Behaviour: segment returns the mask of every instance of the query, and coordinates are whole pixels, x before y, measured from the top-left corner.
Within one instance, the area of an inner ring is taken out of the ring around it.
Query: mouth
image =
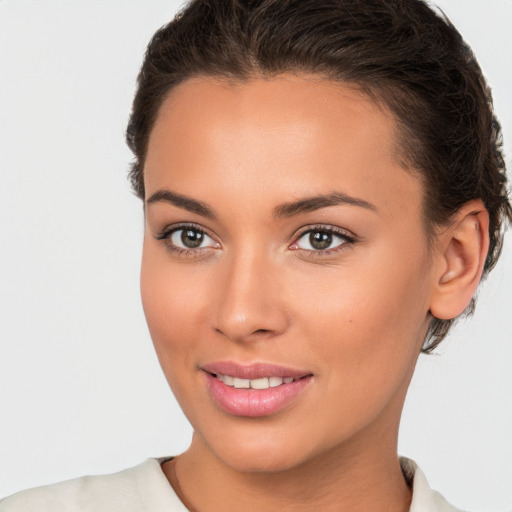
[[[214,404],[224,411],[235,416],[258,417],[271,415],[280,411],[290,404],[297,401],[314,378],[312,373],[264,363],[259,363],[248,365],[241,365],[231,362],[219,362],[201,367],[206,377],[209,394]]]
[[[302,378],[284,377],[273,376],[250,379],[240,378],[229,375],[220,374],[211,375],[218,379],[226,385],[238,389],[254,389],[261,390],[278,387],[284,384],[289,384]]]
[[[312,374],[310,371],[297,369],[269,363],[258,362],[249,364],[243,364],[232,361],[220,361],[206,364],[200,367],[204,371],[216,377],[227,377],[227,385],[234,386],[234,379],[245,381],[259,381],[263,379],[268,379],[270,388],[285,383],[293,382],[289,379],[296,380]],[[277,379],[283,379],[283,382],[278,381]],[[270,385],[271,378],[273,385]]]

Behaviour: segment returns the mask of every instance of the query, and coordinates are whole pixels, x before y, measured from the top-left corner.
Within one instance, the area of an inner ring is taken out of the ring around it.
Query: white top
[[[0,512],[178,512],[188,512],[168,482],[161,468],[161,462],[168,459],[148,459],[143,463],[115,474],[83,477],[47,486],[40,487],[20,492],[0,501]],[[452,506],[436,491],[431,490],[424,475],[411,459],[400,458],[403,472],[408,480],[412,480],[413,494],[410,512],[460,512]]]

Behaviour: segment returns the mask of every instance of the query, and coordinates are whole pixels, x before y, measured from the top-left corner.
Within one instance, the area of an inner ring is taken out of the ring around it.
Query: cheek
[[[162,249],[154,247],[152,241],[144,243],[141,272],[141,293],[143,306],[147,322],[154,345],[161,364],[169,381],[172,380],[173,371],[181,366],[185,368],[191,357],[195,346],[200,339],[199,331],[205,324],[205,316],[209,310],[205,301],[209,295],[206,289],[209,282],[192,267],[181,264],[179,270]]]
[[[389,394],[414,367],[427,327],[428,297],[428,280],[425,273],[429,261],[423,253],[402,253],[399,260],[395,249],[384,248],[374,252],[378,257],[352,261],[329,279],[312,279],[304,290],[316,290],[315,295],[304,293],[307,298],[299,309],[309,312],[300,327],[308,339],[317,343],[315,357],[329,362],[329,378],[333,384],[347,386],[354,392],[353,396],[377,396],[380,392]],[[323,282],[322,287],[314,286],[315,282]]]

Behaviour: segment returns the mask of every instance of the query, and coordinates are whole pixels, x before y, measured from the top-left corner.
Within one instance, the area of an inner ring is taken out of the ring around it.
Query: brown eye
[[[180,249],[200,249],[210,247],[217,247],[218,245],[213,239],[200,229],[191,226],[187,226],[173,230],[166,238],[168,238],[173,246]]]
[[[339,248],[354,241],[354,239],[333,229],[311,229],[303,233],[292,246],[293,249],[299,249],[311,251],[311,252],[334,251]]]
[[[181,241],[185,247],[190,248],[196,248],[200,246],[204,238],[204,233],[200,232],[196,230],[188,229],[182,229],[181,232]]]
[[[324,250],[329,248],[332,243],[332,234],[327,232],[318,231],[314,231],[309,234],[309,242],[312,247],[317,250]]]

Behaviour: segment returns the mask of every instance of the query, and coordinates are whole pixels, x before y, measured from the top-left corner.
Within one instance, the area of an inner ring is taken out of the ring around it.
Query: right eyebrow
[[[146,205],[147,205],[159,202],[164,202],[207,218],[214,218],[215,216],[212,208],[205,203],[182,195],[168,189],[160,189],[150,196],[146,201]]]

